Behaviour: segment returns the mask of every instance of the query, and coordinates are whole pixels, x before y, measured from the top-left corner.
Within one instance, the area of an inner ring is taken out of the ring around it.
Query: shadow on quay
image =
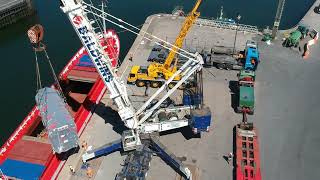
[[[118,112],[114,110],[110,107],[105,105],[105,104],[100,102],[97,106],[95,113],[102,118],[103,118],[106,124],[108,123],[108,124],[112,125],[112,129],[117,133],[121,135],[123,131],[128,130],[125,126],[118,114]]]
[[[238,113],[237,112],[237,108],[239,104],[239,94],[238,81],[231,81],[233,80],[229,81],[229,87],[231,95],[231,107],[233,108],[234,112]]]

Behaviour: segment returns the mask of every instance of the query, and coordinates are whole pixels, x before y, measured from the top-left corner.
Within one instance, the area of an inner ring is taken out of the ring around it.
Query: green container
[[[297,30],[293,32],[292,32],[289,38],[292,42],[298,42],[300,39],[302,35],[303,34],[299,31]]]
[[[299,30],[295,30],[297,31],[293,31],[290,35],[289,38],[287,38],[285,42],[285,46],[289,47],[293,46],[297,46],[298,45],[300,40],[302,36],[302,34]]]
[[[238,77],[239,81],[244,80],[246,78],[252,78],[253,82],[255,79],[255,72],[250,70],[246,70],[242,69],[242,71],[241,69],[238,75]]]
[[[245,86],[247,85],[241,85],[239,89],[240,93],[239,94],[239,110],[237,111],[243,112],[241,111],[245,108],[250,110],[249,114],[250,113],[253,114],[254,108],[254,100],[255,102],[254,93],[254,87],[251,85]]]

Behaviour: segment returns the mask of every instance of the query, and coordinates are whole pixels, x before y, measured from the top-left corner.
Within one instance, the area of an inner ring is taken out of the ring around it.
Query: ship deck
[[[320,56],[319,43],[313,46],[308,60],[303,60],[300,54],[288,48],[282,48],[280,39],[271,45],[258,41],[261,58],[261,63],[258,68],[255,88],[256,100],[255,114],[248,117],[248,121],[253,121],[259,132],[262,178],[266,180],[281,179],[317,179],[320,175],[320,167],[318,163],[319,157],[317,151],[320,146],[319,142],[320,136],[318,129],[320,122],[318,118],[320,96],[317,94],[320,87],[318,82],[320,62],[317,58]],[[228,180],[233,179],[233,167],[224,160],[223,156],[233,151],[234,126],[241,121],[242,116],[235,113],[232,106],[236,98],[231,93],[236,82],[236,71],[218,70],[214,68],[204,69],[204,91],[205,103],[212,109],[213,117],[211,132],[203,134],[201,138],[188,139],[188,129],[184,128],[162,135],[160,141],[177,156],[186,159],[185,164],[194,164],[200,169],[200,179],[207,180],[217,179],[222,180]],[[111,109],[112,103],[106,94],[80,138],[95,148],[120,138],[123,127],[119,121],[117,113]],[[194,26],[187,37],[186,46],[209,46],[213,44],[218,44],[233,47],[234,31],[203,26]],[[168,15],[151,15],[146,21],[142,29],[169,41],[173,42],[178,32],[180,26],[176,26],[183,21]],[[121,156],[119,152],[107,155],[88,162],[94,170],[94,179],[113,179],[120,170],[125,156]],[[119,70],[125,81],[131,65],[147,64],[146,60],[154,44],[142,40],[138,36]],[[84,149],[80,149],[80,151],[69,158],[61,172],[58,179],[87,179],[86,173],[81,167],[81,155]],[[147,179],[174,179],[177,175],[167,164],[157,157],[153,157]],[[144,88],[138,88],[128,84],[129,95],[135,94],[130,98],[138,104],[143,102]],[[237,50],[244,49],[246,39],[256,39],[259,35],[248,33],[238,32]],[[67,165],[71,165],[76,168],[76,173],[72,176]],[[310,26],[317,24],[320,19],[310,21]],[[128,60],[132,54],[133,62]],[[317,26],[313,26],[316,30],[320,30]],[[320,0],[315,2],[318,6]],[[149,94],[155,91],[151,89]]]

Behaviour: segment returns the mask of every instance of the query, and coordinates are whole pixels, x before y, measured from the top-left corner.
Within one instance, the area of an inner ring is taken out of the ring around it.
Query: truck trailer
[[[235,156],[236,158],[236,180],[261,180],[260,158],[259,147],[258,136],[257,131],[253,124],[253,123],[242,122],[242,123],[236,125],[236,138],[235,136],[236,144]]]
[[[244,113],[253,114],[254,112],[255,97],[254,96],[254,88],[255,72],[253,71],[242,69],[238,75],[239,81],[238,83],[239,87],[239,103],[236,110],[239,113]]]
[[[217,69],[236,70],[237,70],[241,69],[243,64],[240,59],[238,59],[230,55],[224,54],[206,53],[201,54],[203,55],[204,63],[205,67],[216,67]]]
[[[256,42],[251,40],[248,40],[246,43],[245,55],[245,59],[244,68],[246,70],[251,70],[255,71],[257,68],[260,60],[259,57],[258,47]]]
[[[243,67],[247,70],[256,70],[259,62],[259,56],[258,47],[256,42],[249,39],[246,43],[245,49],[242,53],[238,52],[235,54],[232,53],[232,48],[229,47],[217,46],[211,49],[210,52],[203,51],[201,54],[203,56],[204,62],[205,67],[215,67],[219,69],[234,70],[239,70],[243,68]]]

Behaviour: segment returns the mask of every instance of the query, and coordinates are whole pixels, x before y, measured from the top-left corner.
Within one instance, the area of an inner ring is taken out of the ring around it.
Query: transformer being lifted
[[[75,123],[72,117],[68,111],[64,102],[64,100],[60,95],[58,91],[53,88],[46,87],[39,90],[36,96],[36,103],[41,115],[43,124],[46,129],[48,133],[48,137],[52,145],[53,152],[60,153],[65,152],[73,148],[78,147],[79,142],[77,134],[76,127]]]
[[[140,149],[144,145],[144,142],[150,142],[147,146],[157,151],[158,153],[166,162],[171,164],[188,179],[191,179],[191,172],[164,147],[155,136],[151,136],[151,134],[183,127],[190,126],[194,129],[197,129],[197,133],[203,131],[207,131],[211,121],[211,113],[210,109],[205,107],[202,102],[199,106],[176,106],[172,108],[165,108],[159,109],[160,105],[179,87],[192,75],[202,70],[203,60],[199,53],[192,54],[169,43],[151,34],[144,32],[146,34],[145,39],[150,40],[148,37],[158,40],[166,48],[177,51],[178,54],[189,59],[176,71],[172,75],[168,80],[164,82],[161,86],[139,109],[135,109],[130,100],[127,93],[126,85],[116,73],[116,69],[112,67],[111,60],[104,52],[97,38],[101,32],[97,32],[100,28],[94,26],[99,24],[97,19],[101,18],[126,30],[130,30],[130,32],[136,31],[137,35],[140,29],[126,22],[100,10],[89,4],[82,1],[68,0],[61,0],[61,8],[67,15],[76,32],[87,51],[99,74],[110,92],[110,97],[115,103],[118,109],[118,113],[121,119],[129,130],[123,132],[121,139],[94,150],[88,152],[83,155],[83,161],[85,162],[93,158],[113,152],[121,149],[125,151]],[[161,112],[168,113],[176,113],[176,118],[170,118],[160,121],[159,118]],[[150,107],[151,102],[155,100],[161,94],[165,94],[159,98],[159,101]],[[182,76],[179,80],[175,82],[174,86],[169,86],[177,76]]]

